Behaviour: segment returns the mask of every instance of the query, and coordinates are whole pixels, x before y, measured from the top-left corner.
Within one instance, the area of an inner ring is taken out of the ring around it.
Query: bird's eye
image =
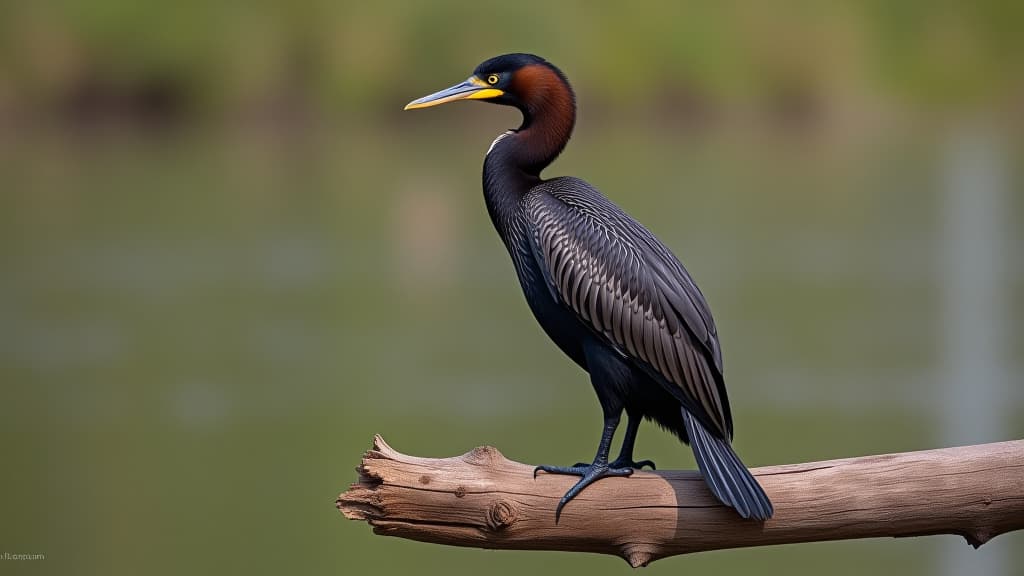
[[[499,76],[496,74],[491,74],[489,75],[488,75],[486,80],[488,84],[493,85],[497,84],[499,80]]]

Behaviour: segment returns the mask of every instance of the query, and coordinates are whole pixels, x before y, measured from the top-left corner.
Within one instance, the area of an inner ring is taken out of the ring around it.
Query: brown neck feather
[[[522,68],[515,73],[513,83],[516,93],[521,94],[524,122],[515,135],[519,150],[520,168],[536,176],[559,155],[569,140],[574,126],[576,113],[575,98],[571,88],[563,76],[552,67],[542,64],[532,64]]]

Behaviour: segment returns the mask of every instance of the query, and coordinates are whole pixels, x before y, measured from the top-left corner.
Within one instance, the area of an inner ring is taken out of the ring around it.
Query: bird
[[[656,468],[652,461],[634,461],[633,454],[639,424],[647,418],[691,446],[699,471],[713,496],[744,518],[763,521],[773,516],[773,504],[732,448],[733,422],[724,381],[722,355],[717,329],[705,298],[682,263],[664,243],[585,180],[567,176],[545,178],[540,175],[565,149],[576,123],[576,94],[561,69],[533,54],[511,53],[488,59],[476,67],[467,80],[410,102],[404,109],[421,109],[455,101],[474,100],[517,108],[522,114],[521,126],[500,133],[485,153],[482,180],[485,203],[491,220],[507,250],[530,309],[543,330],[566,355],[587,372],[602,409],[603,429],[594,461],[567,466],[538,465],[534,471],[580,477],[555,506],[556,523],[566,504],[597,480],[607,477],[624,477],[645,466]],[[609,463],[610,447],[624,411],[628,421],[618,457]]]

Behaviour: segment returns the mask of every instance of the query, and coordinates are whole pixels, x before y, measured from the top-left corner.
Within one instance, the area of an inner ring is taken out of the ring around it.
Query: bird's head
[[[410,102],[404,109],[423,108],[460,100],[477,100],[516,107],[523,113],[523,121],[518,129],[510,132],[515,134],[515,138],[505,138],[503,133],[488,150],[488,158],[500,140],[504,142],[505,156],[511,158],[524,172],[537,175],[562,151],[569,139],[574,126],[576,113],[575,96],[567,80],[560,70],[540,57],[528,54],[514,53],[492,58],[480,64],[466,81]]]
[[[546,106],[565,108],[564,112],[570,114],[574,113],[575,102],[573,93],[563,73],[543,58],[530,54],[514,53],[495,57],[481,63],[467,80],[445,89],[415,100],[405,106],[405,110],[429,107],[459,100],[479,100],[518,107],[528,119]]]

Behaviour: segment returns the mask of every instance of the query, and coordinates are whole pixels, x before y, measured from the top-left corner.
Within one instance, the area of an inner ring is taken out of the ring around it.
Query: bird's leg
[[[556,508],[556,523],[563,507],[589,485],[601,478],[611,476],[628,476],[634,472],[632,467],[619,468],[608,467],[608,455],[612,439],[620,419],[620,414],[610,415],[606,413],[602,435],[598,450],[593,463],[589,465],[564,467],[560,466],[537,466],[534,471],[535,478],[538,471],[542,471],[553,474],[564,474],[581,476],[580,480],[561,498]]]
[[[652,470],[656,470],[656,466],[654,462],[650,460],[645,460],[638,462],[632,460],[635,441],[639,426],[642,420],[642,416],[638,413],[632,412],[627,410],[628,419],[626,433],[621,447],[619,455],[614,462],[609,463],[609,468],[624,468],[628,467],[637,470],[641,469],[645,466],[649,466]],[[575,463],[574,467],[583,467],[587,466],[586,462]]]
[[[633,453],[635,441],[639,426],[642,420],[641,414],[631,411],[627,409],[627,426],[619,456],[608,465],[612,468],[631,468],[639,470],[648,465],[653,471],[657,468],[652,460],[644,460],[637,462],[633,460]]]

